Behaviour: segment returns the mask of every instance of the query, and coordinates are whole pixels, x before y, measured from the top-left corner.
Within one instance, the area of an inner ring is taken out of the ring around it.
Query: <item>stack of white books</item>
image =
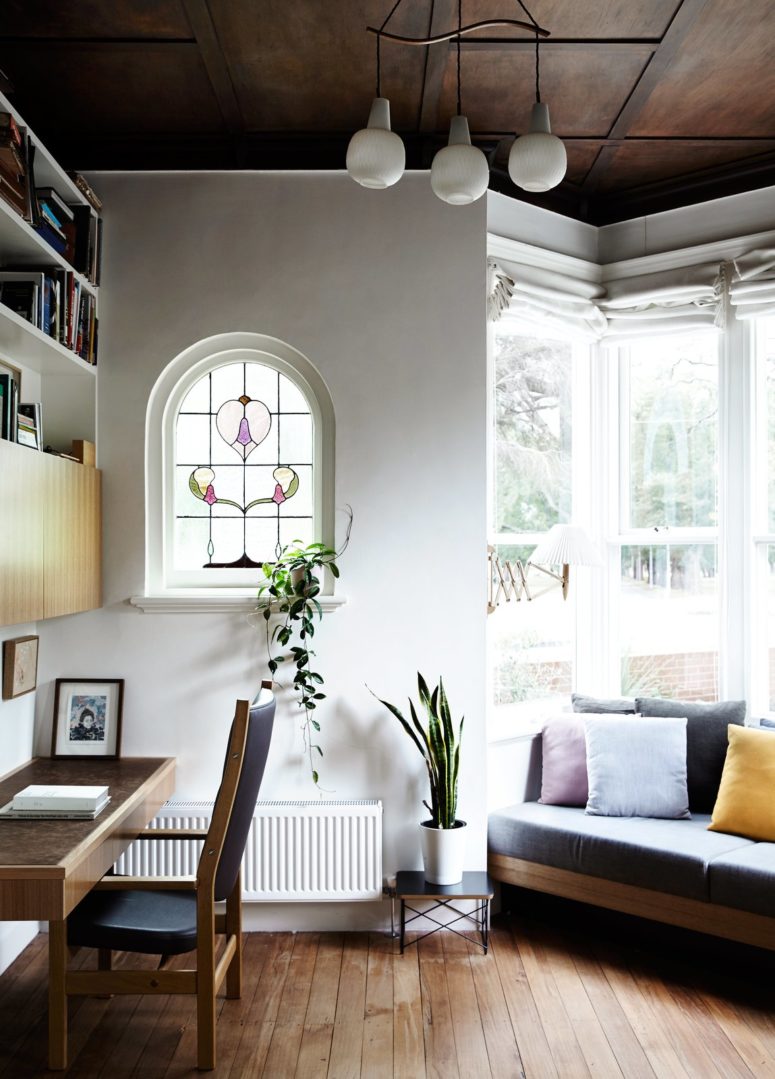
[[[17,793],[11,802],[0,809],[0,816],[15,819],[94,819],[110,801],[108,786],[70,785],[30,785]]]

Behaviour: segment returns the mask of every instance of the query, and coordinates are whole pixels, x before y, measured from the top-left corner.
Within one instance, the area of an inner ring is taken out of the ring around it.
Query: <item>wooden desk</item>
[[[0,778],[0,805],[4,805],[28,784],[103,784],[109,786],[111,802],[94,821],[36,821],[0,820],[0,920],[44,920],[49,922],[49,954],[61,956],[66,949],[66,917],[140,833],[174,791],[174,758],[127,758],[116,760],[55,760],[39,758]],[[49,998],[49,1063],[52,1068],[62,1068],[66,1059],[66,1014]]]

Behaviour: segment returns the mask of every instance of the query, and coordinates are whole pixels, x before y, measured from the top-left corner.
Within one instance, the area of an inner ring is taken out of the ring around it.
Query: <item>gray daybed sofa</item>
[[[687,738],[691,819],[675,820],[586,815],[584,809],[526,801],[490,813],[488,835],[488,867],[491,877],[503,883],[531,889],[775,950],[775,843],[757,842],[734,835],[708,831],[712,806],[707,804],[708,791],[717,790],[726,746],[726,721],[741,722],[741,718],[724,716],[712,726],[701,713],[689,722]],[[535,752],[540,755],[540,736],[536,737]],[[704,812],[696,810],[698,800]]]

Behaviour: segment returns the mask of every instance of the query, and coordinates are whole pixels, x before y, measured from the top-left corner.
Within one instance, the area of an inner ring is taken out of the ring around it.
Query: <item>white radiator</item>
[[[377,800],[344,801],[258,801],[243,858],[243,899],[256,902],[374,900],[382,896],[382,803]],[[114,866],[116,873],[134,875],[195,875],[202,843],[197,839],[135,841]],[[169,800],[148,827],[177,828],[208,828],[213,802]]]

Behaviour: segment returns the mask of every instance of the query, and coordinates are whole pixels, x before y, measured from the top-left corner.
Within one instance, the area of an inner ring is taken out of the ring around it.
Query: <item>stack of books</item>
[[[36,188],[35,192],[37,204],[37,220],[34,227],[39,234],[44,239],[59,253],[68,257],[68,245],[71,244],[74,254],[74,232],[71,240],[65,230],[74,223],[74,211],[52,187],[45,188]]]
[[[16,440],[20,445],[24,445],[34,449],[42,450],[42,406],[41,402],[27,403],[19,402],[17,413],[17,435]]]
[[[73,819],[94,820],[110,801],[109,788],[105,786],[30,785],[16,794],[11,802],[0,809],[0,817],[12,819]]]
[[[28,178],[26,138],[11,114],[7,112],[0,112],[0,197],[27,221],[31,220],[30,192]]]

